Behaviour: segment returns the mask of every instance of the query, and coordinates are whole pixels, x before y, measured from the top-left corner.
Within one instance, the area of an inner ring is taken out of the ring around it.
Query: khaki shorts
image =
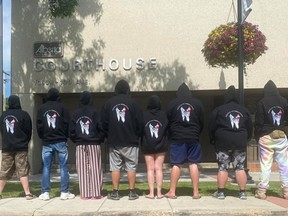
[[[21,152],[2,152],[2,161],[0,175],[0,180],[10,180],[15,172],[16,170],[16,175],[20,178],[28,175],[29,174],[30,166],[28,160],[28,153],[27,151],[23,151]]]
[[[110,171],[121,171],[122,168],[125,163],[125,170],[128,172],[136,172],[137,167],[138,163],[139,147],[115,147],[115,146],[109,148],[110,167]]]

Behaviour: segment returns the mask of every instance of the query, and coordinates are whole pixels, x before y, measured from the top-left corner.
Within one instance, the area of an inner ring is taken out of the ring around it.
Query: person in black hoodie
[[[82,200],[89,199],[100,199],[101,195],[103,176],[102,170],[101,155],[101,138],[100,117],[93,106],[92,97],[90,92],[84,91],[80,97],[80,101],[78,109],[73,113],[70,123],[70,138],[76,145],[76,167],[78,175],[79,183],[80,196]]]
[[[243,106],[239,104],[236,90],[234,86],[230,86],[226,91],[224,97],[224,104],[213,109],[209,125],[209,132],[210,142],[215,148],[219,168],[217,177],[218,189],[212,196],[219,199],[225,199],[224,189],[228,179],[228,169],[231,162],[235,171],[235,176],[240,190],[239,195],[239,199],[247,199],[246,188],[247,177],[245,170],[246,148],[249,141],[251,139],[253,126],[251,116],[248,110]]]
[[[280,174],[282,193],[284,199],[288,199],[288,144],[287,137],[285,133],[285,126],[287,126],[288,106],[287,99],[281,96],[274,82],[270,80],[264,85],[264,97],[257,104],[255,116],[255,138],[259,145],[260,151],[259,158],[261,169],[260,177],[260,181],[258,185],[258,188],[255,193],[255,197],[261,199],[266,199],[266,192],[269,187],[269,182],[271,170],[273,159],[277,162]]]
[[[144,133],[142,143],[142,152],[144,155],[145,160],[147,169],[147,177],[149,189],[149,194],[144,197],[151,199],[154,199],[154,180],[156,175],[157,195],[157,199],[160,199],[164,197],[161,191],[162,187],[163,177],[163,172],[162,168],[168,146],[167,145],[167,128],[168,122],[167,117],[165,112],[161,110],[161,103],[160,98],[156,95],[152,95],[149,99],[147,107],[147,111],[144,112]]]
[[[110,199],[119,200],[119,195],[118,193],[120,177],[120,173],[122,166],[122,162],[125,162],[125,168],[127,172],[130,192],[129,193],[129,199],[134,200],[138,198],[138,196],[135,190],[136,171],[138,163],[139,145],[139,139],[142,135],[143,117],[142,111],[134,99],[130,95],[130,88],[128,83],[124,80],[119,80],[115,87],[115,95],[106,102],[102,108],[101,113],[102,128],[103,128],[109,147],[110,169],[112,176],[113,192],[107,197]]]
[[[29,115],[26,111],[22,110],[19,97],[15,95],[11,95],[8,100],[8,105],[9,107],[6,111],[5,110],[0,118],[1,126],[0,130],[2,135],[2,159],[0,175],[0,200],[3,196],[1,195],[7,181],[11,179],[15,171],[20,180],[27,200],[33,199],[35,196],[30,193],[28,176],[30,167],[28,160],[28,145],[31,139],[32,130],[32,126],[31,119]]]
[[[179,86],[177,93],[177,97],[171,101],[167,108],[168,128],[168,134],[170,142],[170,162],[172,166],[170,181],[170,187],[169,192],[164,195],[168,198],[176,199],[176,188],[181,172],[181,167],[184,163],[188,163],[192,184],[193,182],[193,198],[198,199],[200,198],[198,186],[199,184],[199,175],[198,164],[201,160],[201,147],[199,137],[203,128],[204,114],[203,104],[198,100],[192,97],[192,95],[187,85],[184,83]]]
[[[61,179],[61,192],[60,199],[64,200],[69,199],[75,198],[75,195],[69,192],[69,174],[67,164],[68,156],[67,141],[69,133],[69,124],[70,118],[69,113],[67,109],[64,104],[60,100],[59,91],[54,88],[49,89],[45,103],[41,105],[37,112],[36,123],[37,132],[40,139],[42,139],[42,157],[43,165],[42,188],[42,193],[39,197],[39,199],[44,200],[49,200],[50,198],[49,194],[51,187],[50,178],[50,174],[53,154],[56,153],[58,154],[58,162],[60,167]]]

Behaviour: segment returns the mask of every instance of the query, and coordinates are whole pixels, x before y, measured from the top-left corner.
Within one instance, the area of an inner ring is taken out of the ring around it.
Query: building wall
[[[120,1],[96,0],[81,1],[75,16],[63,19],[54,19],[49,17],[47,1],[24,0],[12,1],[12,93],[20,96],[23,108],[29,112],[35,123],[35,115],[37,108],[42,102],[41,94],[47,92],[50,87],[57,87],[63,94],[64,100],[71,109],[77,105],[77,98],[75,93],[87,90],[97,93],[104,93],[97,96],[106,98],[105,92],[112,92],[115,84],[121,77],[128,80],[133,92],[159,92],[175,91],[182,82],[186,82],[192,90],[198,91],[211,90],[216,92],[231,85],[238,86],[238,68],[221,69],[209,67],[205,62],[201,50],[208,35],[214,28],[229,21],[234,21],[233,15],[228,16],[230,11],[232,1],[222,0],[207,0],[203,1],[189,0],[176,1],[168,0],[153,0],[140,1],[124,0]],[[272,1],[258,0],[253,2],[253,9],[246,21],[259,25],[259,29],[267,36],[268,51],[253,64],[248,66],[244,82],[245,89],[254,89],[261,88],[269,79],[273,79],[278,87],[287,88],[286,69],[288,65],[287,57],[288,33],[285,8],[288,8],[288,1],[278,0]],[[64,49],[64,55],[60,58],[35,58],[33,54],[33,46],[35,42],[62,42]],[[41,148],[40,141],[34,132],[31,144],[31,152],[32,172],[37,173],[41,168],[41,158],[39,152]],[[208,101],[202,96],[208,112],[214,107],[213,100]],[[139,57],[145,61],[145,69],[137,70]],[[105,71],[101,66],[97,71],[96,62],[104,59]],[[140,97],[139,102],[145,107],[145,98]],[[67,66],[67,61],[70,68],[61,71],[61,65]],[[115,62],[119,62],[119,69],[113,70],[116,66]],[[233,1],[237,8],[237,0]],[[109,61],[114,63],[109,66]],[[131,58],[131,69],[129,62]],[[91,68],[86,66],[91,64]],[[155,61],[157,66],[155,70]]]

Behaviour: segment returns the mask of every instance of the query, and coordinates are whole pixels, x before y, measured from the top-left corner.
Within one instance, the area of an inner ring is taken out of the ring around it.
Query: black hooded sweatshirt
[[[2,152],[13,151],[28,151],[28,145],[31,138],[32,130],[32,124],[30,116],[27,112],[22,110],[19,97],[14,95],[11,95],[8,100],[8,106],[9,106],[8,110],[4,111],[0,119],[1,123],[2,145]]]
[[[97,145],[101,144],[101,138],[100,117],[98,113],[94,107],[93,106],[92,97],[90,93],[86,91],[85,91],[81,94],[80,99],[80,101],[78,109],[73,113],[70,123],[70,139],[77,145],[84,145],[88,144]]]
[[[153,154],[157,153],[166,152],[167,150],[167,138],[166,140],[168,121],[165,112],[161,110],[161,105],[160,98],[156,95],[152,95],[149,99],[149,101],[147,107],[147,111],[144,112],[144,130],[142,146],[142,152],[145,154]]]
[[[48,92],[47,97],[45,103],[41,105],[37,113],[36,125],[37,129],[38,136],[42,139],[44,145],[47,144],[52,144],[60,142],[66,142],[68,138],[69,132],[69,126],[70,116],[68,111],[64,104],[60,100],[59,92],[56,88],[51,88]]]
[[[255,137],[257,140],[261,137],[270,133],[275,130],[280,130],[285,131],[285,126],[287,123],[287,112],[288,107],[287,100],[281,96],[274,82],[270,80],[264,85],[264,98],[259,101],[257,105],[255,116]]]
[[[215,146],[216,151],[231,150],[244,150],[247,145],[249,140],[251,139],[253,126],[251,116],[248,110],[244,106],[240,105],[237,98],[237,94],[236,90],[234,86],[230,86],[226,91],[224,97],[224,104],[214,109],[212,113],[209,125],[209,133],[210,143]]]
[[[179,86],[176,95],[177,97],[170,102],[167,109],[168,126],[169,132],[169,137],[170,143],[185,143],[194,144],[199,143],[200,134],[203,128],[204,115],[204,111],[202,103],[198,100],[192,97],[191,93],[187,85],[184,83]]]
[[[115,95],[106,102],[102,108],[101,115],[102,127],[107,138],[108,145],[113,146],[120,146],[124,147],[131,146],[139,146],[139,139],[142,135],[143,121],[143,115],[142,111],[134,99],[129,95],[130,91],[130,88],[128,84],[125,80],[120,80],[115,87]]]

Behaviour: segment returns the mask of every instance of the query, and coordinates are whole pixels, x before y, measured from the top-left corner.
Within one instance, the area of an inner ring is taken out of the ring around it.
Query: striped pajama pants
[[[260,181],[257,187],[267,189],[269,188],[269,182],[273,160],[277,162],[280,175],[281,187],[284,188],[288,188],[288,144],[287,137],[283,138],[275,139],[271,138],[269,135],[265,135],[259,139],[259,143],[260,153],[259,157],[261,169],[260,180]]]
[[[101,149],[100,145],[76,145],[76,167],[78,175],[79,185],[80,194],[81,198],[100,198],[101,196],[102,185],[103,177],[101,159]]]

